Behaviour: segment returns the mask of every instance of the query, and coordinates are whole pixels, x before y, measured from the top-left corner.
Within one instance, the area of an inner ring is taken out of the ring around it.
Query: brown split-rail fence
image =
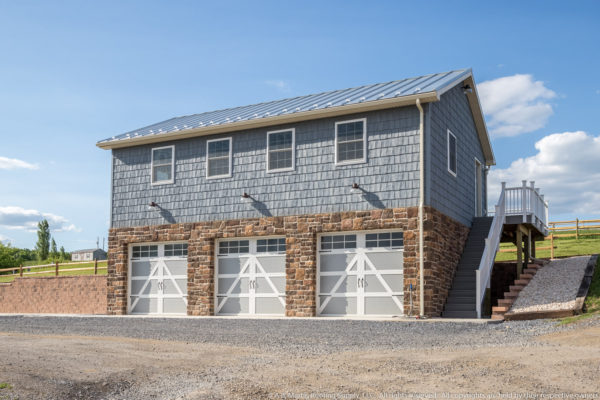
[[[600,236],[600,219],[592,220],[586,220],[574,219],[576,220],[548,222],[549,235],[544,238],[544,241],[550,241],[550,246],[536,247],[536,250],[550,250],[551,259],[555,259],[555,250],[557,246],[555,243],[555,239],[562,238],[573,238],[577,239],[593,236]],[[517,252],[516,248],[511,248],[507,249],[500,249],[499,253],[508,253]]]
[[[63,268],[66,266],[74,266],[84,264],[90,264],[91,261],[63,263],[56,262],[52,264],[48,264],[32,266],[23,266],[22,264],[18,267],[0,269],[0,272],[11,272],[16,275],[17,273],[20,277],[32,275],[49,274],[53,272],[56,277],[63,273],[85,271],[93,271],[93,275],[97,275],[99,270],[104,270],[108,268],[105,266],[98,266],[98,260],[93,260],[94,266],[92,267],[85,267]],[[49,268],[54,267],[54,270]]]

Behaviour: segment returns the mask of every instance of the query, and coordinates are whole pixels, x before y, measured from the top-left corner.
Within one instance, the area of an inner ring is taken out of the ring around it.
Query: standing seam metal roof
[[[167,120],[100,141],[99,144],[121,141],[135,138],[189,130],[203,127],[223,125],[234,122],[253,120],[329,108],[380,100],[395,98],[423,93],[439,91],[451,84],[471,74],[471,69],[464,69],[447,72],[427,75],[395,81],[326,92],[232,108],[172,118]]]

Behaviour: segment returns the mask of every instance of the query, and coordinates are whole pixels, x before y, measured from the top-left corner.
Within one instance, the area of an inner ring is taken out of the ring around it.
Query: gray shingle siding
[[[470,227],[475,211],[475,156],[482,164],[486,163],[467,99],[459,85],[442,95],[440,101],[428,104],[426,122],[427,126],[426,155],[426,203],[458,221]],[[447,132],[448,128],[457,137],[457,177],[450,174],[447,167]],[[483,173],[483,184],[482,209],[485,210],[486,198],[485,200],[486,188],[485,173]]]
[[[274,216],[412,206],[418,205],[419,178],[418,166],[419,138],[418,134],[419,114],[416,107],[404,107],[259,129],[113,150],[113,181],[112,228],[124,227],[267,216]],[[339,166],[334,165],[335,122],[367,117],[368,150],[367,163]],[[273,173],[266,173],[266,132],[291,127],[296,129],[296,171]],[[231,178],[206,180],[206,140],[229,136],[233,137],[233,174]],[[151,148],[175,144],[175,184],[151,186]],[[356,181],[367,193],[363,196],[350,193],[350,187]],[[245,191],[257,200],[252,204],[243,203],[239,197]],[[152,200],[161,207],[161,211],[148,210],[148,205]]]

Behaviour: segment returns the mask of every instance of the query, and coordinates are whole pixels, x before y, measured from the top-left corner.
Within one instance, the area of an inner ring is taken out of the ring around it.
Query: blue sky
[[[496,198],[495,188],[501,178],[517,184],[521,177],[537,179],[551,204],[551,219],[600,217],[600,73],[600,3],[593,1],[566,2],[554,1],[454,2],[385,2],[329,1],[283,2],[115,1],[92,2],[0,1],[0,240],[9,240],[18,247],[34,247],[36,236],[31,226],[41,217],[49,217],[57,242],[70,250],[95,246],[96,238],[107,236],[109,215],[110,153],[95,147],[96,141],[175,116],[461,68],[472,67],[480,90],[498,164],[490,174],[490,198]]]

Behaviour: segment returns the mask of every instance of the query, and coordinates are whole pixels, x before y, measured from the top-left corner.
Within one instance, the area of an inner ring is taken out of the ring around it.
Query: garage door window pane
[[[356,235],[332,235],[328,236],[321,236],[321,251],[328,251],[334,249],[356,249]]]
[[[366,234],[366,248],[375,248],[379,247],[388,248],[401,248],[403,245],[403,232],[386,232],[380,233]]]
[[[158,255],[158,246],[156,245],[146,245],[142,246],[133,246],[132,249],[132,257],[136,259],[140,258],[157,257]]]
[[[249,240],[241,240],[239,241],[223,241],[219,243],[219,255],[236,254],[244,254],[249,253]]]
[[[165,256],[169,257],[172,256],[182,257],[187,256],[188,245],[186,244],[168,244],[166,245],[165,246]]]
[[[270,253],[283,253],[286,251],[286,247],[285,238],[277,238],[275,239],[263,239],[257,240],[257,253],[263,253],[267,252]]]

